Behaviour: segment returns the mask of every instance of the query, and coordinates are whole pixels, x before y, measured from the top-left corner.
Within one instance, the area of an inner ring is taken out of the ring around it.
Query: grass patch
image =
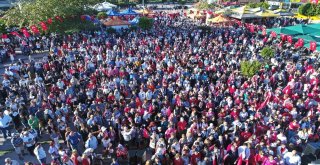
[[[10,150],[1,150],[0,153],[0,157],[5,155],[9,153],[15,151],[12,149]]]

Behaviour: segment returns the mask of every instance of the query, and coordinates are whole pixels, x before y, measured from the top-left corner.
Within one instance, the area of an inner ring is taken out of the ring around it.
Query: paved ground
[[[18,155],[14,152],[14,148],[11,144],[10,139],[5,140],[0,131],[0,165],[3,164],[5,158],[9,157],[10,158],[19,161],[20,164],[24,164],[22,163],[29,161],[33,163],[38,163],[37,159],[29,154],[28,154],[24,156],[24,160],[19,160],[19,159]],[[51,140],[50,139],[48,134],[46,134],[38,141],[43,144],[44,148],[47,153],[47,164],[48,163],[52,160],[48,152],[49,144],[47,143]],[[129,150],[129,156],[134,156],[137,152],[137,156],[142,157],[142,155],[144,151],[144,149],[141,150],[137,148],[133,148]],[[31,57],[37,61],[48,55],[48,52],[42,52],[44,53],[33,54]],[[11,64],[10,60],[9,60],[1,64],[0,65],[0,75],[4,73],[5,68]],[[21,55],[19,51],[17,51],[17,55],[14,62],[18,62],[18,59],[23,59],[26,63],[28,60],[28,56],[25,56]],[[122,160],[120,164],[133,164],[126,160]],[[108,159],[102,164],[109,164],[110,159]],[[97,149],[99,154],[102,148],[100,144],[100,148]],[[0,82],[2,82],[2,76],[0,76]],[[24,152],[27,153],[27,151]]]
[[[6,140],[3,137],[1,133],[0,138],[0,164],[3,164],[5,158],[10,157],[10,158],[15,160],[19,160],[17,155],[15,153],[10,141],[10,139]],[[11,62],[9,58],[8,60],[0,64],[0,75],[4,73],[5,68],[11,64]],[[28,56],[25,56],[21,55],[19,50],[15,52],[17,52],[17,55],[14,62],[16,62],[19,60],[17,59],[22,59],[25,61],[29,60],[28,59]],[[42,59],[42,57],[46,56],[48,52],[43,52],[45,53],[41,53],[33,54],[32,57],[33,58],[36,60]],[[30,161],[34,163],[37,163],[37,159],[29,155],[26,155],[24,161]],[[44,136],[44,138],[40,140],[42,141],[49,140],[48,134],[47,136]],[[45,149],[48,150],[48,144],[45,144]],[[22,161],[18,161],[22,164],[24,162]],[[0,79],[2,82],[2,77],[1,75]],[[50,161],[50,159],[47,160]]]

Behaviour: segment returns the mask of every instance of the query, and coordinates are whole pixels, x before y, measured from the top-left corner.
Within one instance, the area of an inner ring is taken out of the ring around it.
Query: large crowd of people
[[[319,142],[320,109],[318,59],[302,48],[295,49],[288,42],[279,46],[280,40],[250,32],[243,26],[236,24],[213,25],[208,33],[198,28],[199,24],[182,15],[172,18],[163,13],[155,17],[154,26],[151,31],[135,30],[124,30],[120,33],[108,34],[101,31],[75,33],[71,35],[63,35],[53,34],[48,37],[39,38],[39,42],[50,50],[48,56],[40,60],[20,60],[6,68],[0,88],[0,128],[5,139],[10,136],[12,144],[21,161],[27,153],[36,157],[39,163],[44,164],[49,163],[54,164],[77,165],[92,165],[97,157],[108,158],[112,160],[110,164],[121,164],[120,160],[129,160],[132,155],[127,155],[131,149],[139,149],[151,154],[151,158],[145,162],[149,165],[190,165],[224,164],[275,165],[279,164],[294,165],[301,165],[301,153],[307,142]],[[261,60],[259,50],[268,45],[273,47],[275,54],[270,63],[265,65],[251,78],[241,75],[240,62],[244,60]],[[40,142],[42,138],[49,135],[51,141],[47,150]],[[23,46],[38,42],[20,38],[19,43]],[[287,18],[275,20],[280,23],[296,22]],[[7,157],[6,163],[18,162]]]

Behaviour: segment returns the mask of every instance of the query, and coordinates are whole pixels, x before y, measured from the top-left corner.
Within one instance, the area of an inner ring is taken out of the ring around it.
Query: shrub
[[[242,61],[240,64],[240,66],[241,74],[245,76],[250,78],[251,77],[255,75],[260,69],[262,65],[259,61]]]
[[[98,20],[99,19],[103,19],[107,17],[107,16],[106,12],[99,12],[97,15]]]
[[[261,51],[261,55],[264,59],[265,60],[269,60],[273,57],[275,53],[273,49],[270,47],[264,47]]]
[[[140,16],[138,25],[141,29],[146,30],[148,30],[152,28],[153,24],[153,19],[152,19],[145,17],[141,17]]]

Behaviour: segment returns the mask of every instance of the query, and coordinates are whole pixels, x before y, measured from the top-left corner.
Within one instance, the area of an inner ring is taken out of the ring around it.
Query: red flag
[[[213,165],[218,165],[217,157],[218,156],[214,155]]]
[[[286,35],[282,34],[280,34],[281,40],[284,41],[286,40]]]
[[[292,36],[288,35],[290,36],[287,36],[287,40],[291,45],[292,43]]]
[[[318,4],[318,0],[310,0],[310,2],[314,4]]]
[[[48,29],[46,24],[44,23],[46,22],[40,22],[41,28],[42,26],[43,31],[47,31]]]
[[[265,36],[266,34],[266,29],[264,27],[262,30],[262,35]]]
[[[85,21],[86,17],[85,15],[81,15],[81,20],[84,21]]]
[[[267,93],[267,95],[265,101],[261,103],[258,109],[259,110],[263,109],[269,102],[272,95],[270,91]]]
[[[238,160],[237,161],[237,165],[242,165],[243,160],[242,155],[243,154],[240,154]]]
[[[22,28],[21,30],[25,37],[28,38],[30,37],[30,35],[27,29],[26,28]]]
[[[63,22],[63,19],[59,16],[54,17],[61,22]]]
[[[272,37],[274,38],[278,37],[277,36],[276,32],[272,31],[271,34]]]
[[[143,131],[143,137],[148,139],[150,137],[147,130],[144,128]]]
[[[2,36],[2,39],[7,39],[8,38],[7,34],[2,34],[1,38]]]
[[[304,44],[304,40],[301,38],[299,38],[298,41],[299,46],[302,47]]]
[[[47,21],[48,24],[52,24],[52,19],[50,17]]]
[[[311,51],[315,51],[317,46],[316,42],[312,41],[310,41],[310,49]]]
[[[31,26],[30,27],[32,32],[36,34],[39,33],[39,29],[34,25],[33,25]]]
[[[15,31],[14,31],[9,34],[11,34],[15,36],[16,36],[20,37],[19,33]]]
[[[249,25],[249,29],[251,33],[254,33],[255,32],[255,28],[254,25]]]

